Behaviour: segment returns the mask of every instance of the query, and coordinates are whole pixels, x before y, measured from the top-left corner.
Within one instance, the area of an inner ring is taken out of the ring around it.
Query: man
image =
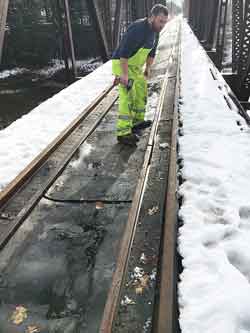
[[[152,8],[150,17],[138,20],[132,23],[123,37],[119,46],[113,55],[112,66],[113,73],[119,83],[119,111],[117,125],[117,138],[120,143],[132,146],[136,146],[136,142],[139,140],[137,135],[139,131],[150,126],[153,122],[144,120],[145,111],[147,99],[147,83],[146,79],[149,77],[150,69],[154,59],[157,45],[156,40],[156,36],[164,27],[168,19],[168,8],[162,5],[158,4]],[[144,65],[146,65],[144,72],[143,71]]]

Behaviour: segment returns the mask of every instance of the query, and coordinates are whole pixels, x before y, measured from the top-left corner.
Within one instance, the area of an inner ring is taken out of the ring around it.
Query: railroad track
[[[62,173],[67,166],[78,149],[89,137],[95,130],[117,100],[118,95],[116,90],[113,85],[106,89],[103,93],[94,100],[88,108],[87,108],[36,158],[0,193],[0,249],[3,249],[4,247],[22,224],[43,196],[55,181]],[[84,122],[90,114],[96,114],[96,119],[91,126],[87,127],[83,135],[82,130]],[[58,165],[50,161],[57,156]],[[42,177],[43,173],[47,173],[46,177]],[[40,183],[36,182],[38,178]],[[41,184],[41,177],[43,180]]]
[[[173,48],[168,60],[168,65],[159,100],[158,106],[153,125],[151,130],[144,162],[133,199],[129,214],[128,221],[121,244],[116,269],[114,273],[111,287],[107,298],[99,333],[107,333],[116,332],[115,324],[118,311],[121,304],[121,299],[122,289],[125,283],[126,273],[131,254],[144,194],[150,171],[152,154],[156,144],[156,137],[160,119],[166,102],[167,89],[169,88],[170,79],[176,78],[171,131],[171,144],[169,162],[168,175],[164,213],[164,223],[162,235],[162,256],[160,261],[159,276],[160,279],[159,290],[160,297],[154,311],[154,332],[160,333],[165,332],[169,333],[177,332],[178,321],[176,315],[177,311],[176,294],[177,283],[176,274],[177,270],[176,253],[177,211],[176,189],[177,187],[176,175],[177,155],[177,136],[178,118],[177,111],[179,100],[179,89],[180,75],[179,71],[180,51],[180,30],[178,33],[178,42]],[[177,69],[176,74],[170,74],[169,68],[173,60],[177,58]]]
[[[115,325],[121,302],[125,281],[128,274],[128,268],[137,231],[138,223],[149,178],[151,181],[152,158],[158,145],[158,139],[159,125],[163,117],[162,124],[168,124],[170,132],[170,143],[169,166],[163,164],[163,169],[169,180],[164,184],[163,202],[161,214],[166,221],[162,235],[162,254],[159,277],[162,281],[159,285],[160,296],[153,309],[154,323],[153,322],[154,332],[173,332],[175,304],[176,298],[175,292],[176,276],[175,250],[176,212],[177,207],[175,194],[176,186],[176,144],[179,73],[178,65],[179,61],[180,33],[180,28],[178,24],[176,35],[172,42],[171,50],[167,59],[167,68],[157,108],[147,144],[143,163],[129,212],[128,219],[122,239],[115,269],[104,309],[99,331],[103,333],[110,333],[116,331]],[[79,148],[94,132],[115,103],[118,97],[116,89],[112,86],[102,93],[64,132],[19,175],[0,195],[0,249],[3,249],[43,197],[63,172]],[[84,121],[91,114],[94,120],[91,126],[84,127]],[[164,119],[163,110],[167,105],[169,109],[168,118]],[[168,101],[167,92],[172,89],[173,100]]]

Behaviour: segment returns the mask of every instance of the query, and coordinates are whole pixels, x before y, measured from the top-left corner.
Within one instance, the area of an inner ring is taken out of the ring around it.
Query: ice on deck
[[[188,25],[184,22],[182,36],[182,57],[181,72],[182,82],[181,91],[183,102],[180,112],[183,123],[183,136],[179,136],[180,155],[183,159],[183,169],[181,170],[184,181],[179,190],[179,194],[183,197],[183,204],[180,210],[179,215],[184,224],[179,230],[179,250],[183,258],[184,269],[179,286],[180,324],[183,333],[245,333],[250,332],[250,185],[250,130],[236,111],[230,110],[223,96],[221,80],[214,80],[209,69],[213,66]]]

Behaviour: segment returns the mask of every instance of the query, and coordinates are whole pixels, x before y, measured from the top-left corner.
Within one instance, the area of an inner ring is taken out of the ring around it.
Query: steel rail
[[[79,148],[89,137],[95,130],[110,110],[116,101],[118,97],[117,91],[112,91],[109,96],[109,99],[104,109],[100,115],[83,136],[81,136],[64,159],[60,163],[45,182],[42,187],[37,190],[37,191],[31,198],[19,213],[12,219],[8,220],[8,223],[0,224],[0,250],[2,250],[13,236],[18,229],[29,215],[47,191],[55,181],[62,173],[73,157]],[[108,93],[112,90],[113,86],[112,86],[102,94],[102,98],[99,96],[93,104],[86,110],[88,111],[83,112],[82,117],[78,117],[77,121],[74,121],[74,124],[68,128],[71,133],[78,127],[85,118],[87,112],[88,114],[96,108]],[[60,147],[63,142],[69,135],[67,130],[67,136],[65,130],[65,135],[60,136],[60,144],[55,144],[43,157],[43,162],[38,163],[38,168],[33,168],[33,172],[29,174],[35,178],[35,171],[39,169],[42,165],[56,149]],[[21,177],[21,183],[19,183],[21,186],[25,186],[25,182],[29,177],[26,177],[24,182]],[[10,196],[9,202],[12,197]]]
[[[4,208],[3,207],[15,194],[39,169],[48,159],[52,154],[69,136],[79,125],[96,107],[107,95],[114,87],[114,85],[111,85],[100,94],[77,118],[68,125],[66,129],[61,132],[32,162],[9,184],[0,193],[0,209]]]
[[[143,166],[139,178],[129,213],[128,220],[121,243],[120,250],[118,255],[117,264],[107,298],[99,331],[101,333],[111,333],[115,319],[118,307],[126,270],[136,229],[140,210],[145,188],[146,187],[150,164],[159,122],[164,103],[164,99],[169,81],[170,78],[169,73],[169,68],[171,64],[170,60],[173,56],[176,45],[173,43],[171,52],[168,58],[168,62],[165,77],[161,91],[157,108],[150,134],[147,149],[145,154]]]

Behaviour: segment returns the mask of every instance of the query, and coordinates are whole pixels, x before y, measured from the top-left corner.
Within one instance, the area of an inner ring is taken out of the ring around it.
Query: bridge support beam
[[[240,54],[241,42],[242,38],[243,20],[243,4],[242,0],[232,0],[232,68],[233,72],[238,72],[238,66]]]
[[[5,33],[7,18],[8,8],[9,4],[9,0],[0,0],[0,63],[1,65],[3,50]]]
[[[243,27],[242,28],[241,45],[239,57],[238,69],[239,83],[239,88],[238,95],[242,101],[247,101],[250,95],[249,90],[250,92],[250,0],[245,0],[244,17]]]
[[[216,46],[217,60],[217,64],[216,64],[220,71],[222,69],[222,65],[224,49],[225,39],[226,24],[227,20],[228,0],[221,0],[220,4],[219,13],[219,20],[218,24],[217,41]]]
[[[108,40],[104,26],[104,22],[102,18],[102,14],[97,0],[86,0],[87,7],[90,15],[92,19],[95,31],[97,32],[97,36],[100,46],[101,56],[104,62],[108,60],[111,52],[111,50],[109,47]]]

